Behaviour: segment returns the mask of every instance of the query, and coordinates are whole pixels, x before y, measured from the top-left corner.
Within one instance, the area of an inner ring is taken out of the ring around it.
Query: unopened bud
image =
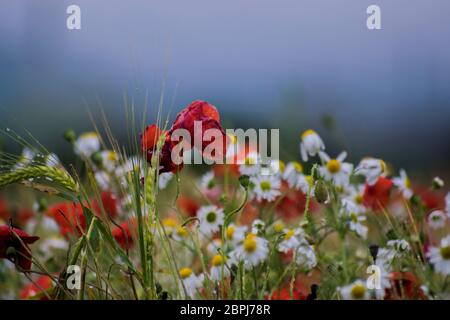
[[[76,139],[76,135],[73,129],[68,129],[64,132],[63,136],[66,141],[70,143],[74,143]]]
[[[314,196],[317,202],[322,203],[324,203],[328,201],[329,197],[327,186],[323,180],[318,180],[316,183],[314,191]]]
[[[94,152],[91,156],[91,160],[92,160],[94,164],[100,167],[101,167],[103,162],[103,158],[101,154],[101,152]]]
[[[439,177],[435,177],[432,182],[432,189],[434,190],[438,190],[444,187],[444,181]]]
[[[242,187],[247,190],[249,186],[250,182],[250,177],[247,175],[243,175],[239,177],[239,181]]]

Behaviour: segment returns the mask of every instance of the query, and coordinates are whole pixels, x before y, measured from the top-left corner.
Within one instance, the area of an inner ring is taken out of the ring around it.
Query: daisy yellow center
[[[167,218],[163,220],[163,225],[167,227],[172,228],[176,227],[177,223],[177,221],[175,219],[171,218]]]
[[[383,160],[379,160],[380,164],[381,172],[384,173],[386,172],[386,164]]]
[[[244,241],[243,245],[245,251],[251,253],[255,251],[257,246],[257,243],[254,235],[252,234],[250,235],[248,235]]]
[[[225,234],[228,240],[232,240],[233,238],[234,232],[234,228],[233,226],[229,226],[225,232]]]
[[[185,227],[179,226],[181,227],[178,227],[176,232],[177,234],[178,235],[182,237],[186,237],[188,233],[187,229]]]
[[[285,164],[284,162],[280,160],[279,163],[279,168],[280,172],[284,172],[285,170]]]
[[[298,173],[302,173],[303,171],[303,166],[298,162],[294,162],[293,165],[295,169]]]
[[[206,216],[206,218],[207,222],[212,223],[214,223],[216,221],[217,217],[216,213],[213,211],[209,212]]]
[[[220,255],[215,255],[212,260],[212,265],[216,267],[221,266],[224,262],[224,258]]]
[[[329,162],[328,160],[327,167],[328,171],[330,171],[332,173],[336,173],[340,171],[341,169],[341,163],[338,161],[340,160],[332,159]]]
[[[411,188],[412,184],[410,179],[408,178],[410,177],[406,177],[404,183],[405,183],[405,187],[409,189]]]
[[[445,246],[447,247],[441,247],[440,249],[440,253],[441,255],[444,260],[449,260],[450,258],[450,246]]]
[[[188,278],[192,273],[192,269],[188,268],[182,268],[179,272],[181,278],[184,279]]]
[[[366,290],[364,286],[360,284],[356,284],[358,285],[354,285],[351,290],[351,294],[354,299],[361,299],[364,297],[365,293]]]
[[[354,199],[357,204],[362,204],[363,202],[363,195],[361,194],[357,194]]]
[[[358,215],[356,213],[352,213],[350,216],[352,222],[356,222],[354,223],[358,222]]]
[[[83,134],[82,134],[79,136],[83,139],[87,139],[98,138],[98,137],[97,133],[93,132],[88,132]]]
[[[108,159],[111,161],[116,161],[117,159],[116,153],[114,152],[109,152],[108,155]]]
[[[316,132],[314,130],[310,129],[308,130],[307,130],[301,135],[301,139],[304,140],[307,136],[316,134]]]
[[[286,233],[285,238],[283,239],[287,240],[291,239],[295,234],[295,231],[293,229],[289,229]]]
[[[281,222],[276,222],[274,226],[274,228],[275,232],[279,232],[283,231],[284,227],[284,224]]]
[[[256,164],[256,160],[254,158],[248,157],[246,158],[245,159],[245,165],[248,166],[252,166]]]
[[[271,183],[268,181],[263,181],[260,183],[260,187],[262,191],[266,192],[271,190]]]

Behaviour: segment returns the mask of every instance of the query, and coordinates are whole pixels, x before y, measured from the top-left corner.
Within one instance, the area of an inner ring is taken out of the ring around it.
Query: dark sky
[[[117,132],[123,134],[123,95],[133,97],[137,106],[142,107],[147,91],[152,115],[163,91],[166,111],[171,104],[176,112],[193,99],[205,99],[217,105],[229,125],[279,127],[285,135],[289,150],[295,150],[298,132],[312,126],[325,133],[320,121],[324,114],[334,117],[338,131],[337,138],[329,137],[329,142],[338,151],[340,140],[356,157],[366,154],[390,157],[415,167],[428,166],[448,168],[450,133],[450,2],[446,0],[217,0],[119,0],[35,1],[0,1],[0,118],[2,126],[27,127],[40,139],[51,146],[55,146],[64,127],[90,128],[86,108],[97,110],[100,101]],[[67,5],[76,3],[82,8],[82,30],[69,32],[65,26]],[[382,30],[370,31],[366,28],[366,9],[371,3],[381,6]]]

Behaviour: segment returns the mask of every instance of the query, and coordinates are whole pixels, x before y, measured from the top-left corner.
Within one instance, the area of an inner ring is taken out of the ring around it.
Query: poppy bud
[[[314,195],[316,199],[316,201],[320,203],[324,203],[328,201],[329,197],[329,196],[326,184],[325,183],[323,180],[318,180],[316,183],[314,191]]]
[[[103,162],[103,158],[101,154],[101,152],[96,152],[91,155],[91,159],[96,166],[97,164],[97,166],[101,167]]]
[[[250,182],[250,177],[247,175],[243,175],[239,177],[239,181],[242,187],[246,190],[248,189]]]
[[[64,132],[63,136],[66,141],[70,143],[74,143],[76,139],[76,135],[73,129],[68,129]]]

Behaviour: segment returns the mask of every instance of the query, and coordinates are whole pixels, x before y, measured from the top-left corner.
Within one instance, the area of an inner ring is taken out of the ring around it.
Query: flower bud
[[[250,182],[250,177],[247,175],[243,175],[239,177],[239,181],[242,187],[246,190],[248,189]]]
[[[329,196],[326,184],[325,183],[323,180],[318,180],[316,183],[314,191],[314,196],[317,202],[322,203],[328,202]]]
[[[432,182],[432,189],[434,190],[438,190],[444,187],[444,181],[439,177],[435,177]]]
[[[100,167],[101,167],[103,162],[103,158],[101,152],[94,152],[91,156],[91,160],[92,160],[94,164]]]
[[[74,143],[76,139],[76,135],[73,129],[68,129],[64,132],[63,136],[66,141],[70,143]]]

